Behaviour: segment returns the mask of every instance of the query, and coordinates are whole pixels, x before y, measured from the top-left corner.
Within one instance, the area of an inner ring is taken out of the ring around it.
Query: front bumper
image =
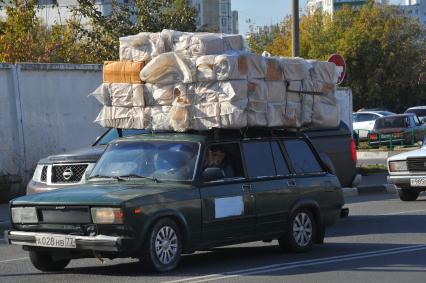
[[[407,176],[399,175],[388,175],[387,178],[388,183],[393,184],[399,187],[407,188],[411,188],[410,179],[417,178],[422,178],[426,179],[426,175],[405,175]],[[414,187],[417,189],[426,190],[426,187]]]
[[[72,237],[75,238],[76,246],[75,250],[105,251],[110,252],[118,252],[123,251],[130,242],[130,238],[103,235],[91,236],[65,235],[68,237]],[[39,247],[36,243],[36,236],[64,236],[63,234],[45,233],[34,232],[12,231],[5,231],[5,239],[7,243],[17,245],[28,246],[32,246]]]

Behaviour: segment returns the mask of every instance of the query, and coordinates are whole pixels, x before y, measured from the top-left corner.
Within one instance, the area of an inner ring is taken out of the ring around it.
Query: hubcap
[[[310,218],[306,213],[302,212],[297,214],[294,220],[293,225],[293,236],[296,242],[299,246],[303,247],[308,245],[312,237],[312,223]]]
[[[163,264],[168,264],[174,260],[176,256],[178,248],[178,244],[177,237],[176,233],[174,229],[168,226],[163,226],[158,232],[155,239],[155,250],[158,260]]]

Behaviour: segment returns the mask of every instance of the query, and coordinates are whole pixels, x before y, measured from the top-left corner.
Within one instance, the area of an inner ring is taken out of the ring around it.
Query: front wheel
[[[398,193],[401,200],[404,201],[415,201],[418,197],[420,192],[410,189],[398,189]]]
[[[165,272],[170,271],[177,267],[181,257],[182,247],[182,241],[180,231],[178,225],[172,220],[168,218],[165,218],[158,221],[151,229],[143,246],[141,262],[147,268],[152,271],[159,272]]]
[[[29,254],[30,260],[34,267],[41,271],[49,272],[50,271],[60,271],[64,269],[69,263],[71,259],[54,260],[52,257],[51,253],[47,251],[30,251]]]
[[[303,209],[296,210],[291,216],[289,220],[289,225],[286,234],[282,237],[278,239],[280,247],[286,251],[301,253],[299,252],[305,252],[311,250],[316,236],[317,230],[316,222],[312,213],[309,209],[301,208]]]

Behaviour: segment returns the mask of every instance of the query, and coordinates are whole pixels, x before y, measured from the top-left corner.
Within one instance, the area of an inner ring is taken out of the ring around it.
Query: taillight
[[[377,140],[378,139],[378,135],[374,133],[370,133],[372,134],[369,134],[369,139],[372,140]]]
[[[351,142],[350,147],[351,145],[351,151],[352,159],[356,165],[357,159],[357,157],[356,144],[354,139],[352,139]]]

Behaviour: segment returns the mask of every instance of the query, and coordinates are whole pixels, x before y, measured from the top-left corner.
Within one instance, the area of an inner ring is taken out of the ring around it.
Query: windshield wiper
[[[122,178],[120,177],[122,176],[112,176],[102,175],[96,174],[98,175],[91,176],[88,178],[89,180],[92,179],[99,178],[114,179],[118,181],[126,181]]]
[[[159,183],[159,180],[157,178],[145,176],[140,175],[136,174],[129,174],[125,175],[122,175],[117,177],[124,178],[138,178],[151,180],[157,183]]]

